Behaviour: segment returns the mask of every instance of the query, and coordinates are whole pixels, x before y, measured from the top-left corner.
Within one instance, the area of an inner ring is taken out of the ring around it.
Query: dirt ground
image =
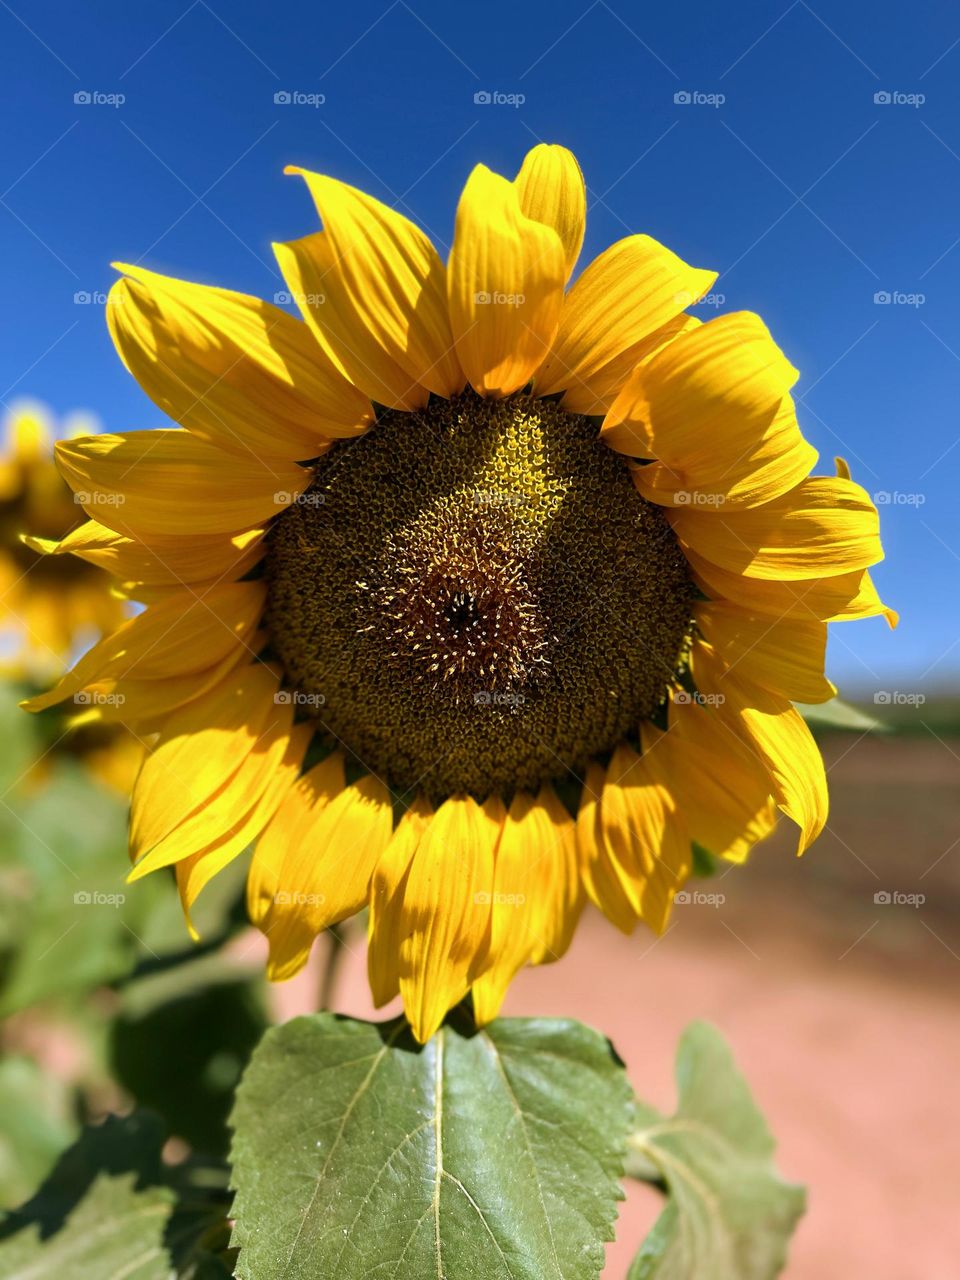
[[[795,1235],[786,1280],[955,1280],[960,1273],[960,1238],[956,1235],[957,1149],[960,1115],[956,1084],[960,1045],[957,997],[960,962],[960,738],[837,736],[824,742],[833,797],[829,829],[803,860],[794,858],[788,822],[744,869],[732,869],[702,888],[724,895],[721,905],[680,905],[662,939],[642,931],[627,939],[594,913],[585,918],[569,955],[559,964],[523,973],[512,987],[505,1013],[576,1016],[610,1035],[644,1098],[667,1111],[673,1106],[673,1051],[682,1028],[693,1018],[709,1018],[727,1035],[778,1140],[778,1164],[784,1176],[807,1184],[810,1209]],[[659,1209],[659,1197],[642,1186],[630,1189],[608,1257],[604,1280],[619,1280]],[[374,1016],[366,989],[363,946],[351,939],[338,984],[336,1008],[357,1016]],[[319,955],[312,971],[275,992],[284,1017],[314,1007]],[[923,895],[916,906],[897,895]]]

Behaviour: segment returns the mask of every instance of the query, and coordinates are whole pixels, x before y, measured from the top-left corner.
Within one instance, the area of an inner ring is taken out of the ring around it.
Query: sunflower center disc
[[[467,392],[414,413],[387,412],[363,438],[336,443],[318,463],[312,485],[277,521],[269,537],[267,618],[273,649],[317,727],[400,792],[425,791],[435,802],[455,792],[508,795],[581,770],[588,759],[611,749],[660,705],[690,629],[693,590],[685,560],[663,512],[638,495],[624,460],[601,443],[595,423],[527,395],[489,401]]]

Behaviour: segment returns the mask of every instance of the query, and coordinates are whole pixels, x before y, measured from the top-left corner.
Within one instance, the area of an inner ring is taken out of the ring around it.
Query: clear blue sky
[[[102,1],[0,0],[0,59],[5,105],[0,182],[5,320],[0,355],[0,395],[43,397],[59,412],[93,408],[111,430],[160,425],[161,416],[122,369],[107,336],[101,302],[116,258],[270,297],[280,287],[269,244],[314,230],[314,214],[302,184],[281,174],[290,161],[330,172],[400,207],[448,245],[459,186],[478,160],[511,175],[535,139],[564,142],[579,154],[591,193],[585,258],[627,232],[649,232],[696,264],[718,268],[725,309],[759,310],[802,373],[800,416],[828,471],[838,450],[870,491],[911,497],[882,509],[888,561],[875,572],[883,593],[905,616],[896,634],[877,621],[834,628],[830,670],[845,688],[916,688],[919,682],[947,684],[960,669],[956,592],[960,531],[956,490],[960,404],[960,12],[955,3],[701,3],[641,6],[620,0],[440,4],[438,0],[263,4],[250,0]],[[482,91],[524,96],[519,105],[474,102]],[[322,105],[274,102],[277,94],[325,95]],[[77,94],[125,96],[123,103],[73,101]]]

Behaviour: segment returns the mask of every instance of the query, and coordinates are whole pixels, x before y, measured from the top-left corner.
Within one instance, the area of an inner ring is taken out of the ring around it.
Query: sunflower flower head
[[[800,432],[790,391],[798,376],[757,316],[739,312],[702,323],[687,312],[716,279],[643,234],[619,240],[570,282],[583,240],[586,196],[578,164],[564,147],[538,145],[513,182],[478,165],[465,184],[446,265],[425,233],[396,211],[335,179],[301,170],[323,228],[274,249],[301,319],[252,297],[123,267],[107,315],[121,359],[178,427],[71,441],[57,449],[61,470],[93,518],[54,547],[110,569],[146,607],[91,651],[34,710],[81,691],[124,693],[123,716],[156,737],[133,790],[131,877],[173,864],[186,912],[211,877],[252,842],[248,910],[270,942],[269,975],[284,979],[304,966],[317,933],[369,905],[369,975],[378,1005],[398,995],[421,1042],[469,992],[479,1021],[494,1017],[517,970],[562,956],[588,897],[626,932],[640,919],[662,931],[697,846],[739,862],[783,813],[798,826],[801,852],[824,826],[827,802],[822,759],[793,701],[825,701],[836,692],[823,673],[827,622],[886,613],[867,572],[882,557],[875,507],[848,475],[811,477],[817,454]]]
[[[43,553],[82,520],[83,512],[54,465],[54,445],[57,433],[67,437],[85,436],[99,427],[89,415],[71,414],[58,428],[46,406],[30,400],[12,405],[0,429],[0,670],[5,676],[43,683],[58,675],[77,648],[104,631],[112,630],[123,618],[123,606],[113,593],[110,578],[73,557],[53,561]],[[25,542],[21,536],[26,529],[34,536]]]

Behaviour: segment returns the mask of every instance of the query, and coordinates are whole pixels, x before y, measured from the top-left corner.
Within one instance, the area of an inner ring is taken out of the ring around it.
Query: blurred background
[[[301,980],[267,993],[258,978],[263,956],[236,903],[244,868],[216,880],[201,900],[203,944],[188,943],[171,885],[159,877],[125,887],[125,792],[141,747],[127,735],[20,713],[15,704],[90,644],[120,609],[95,571],[36,557],[16,540],[21,530],[55,538],[80,516],[50,470],[50,444],[57,435],[157,426],[163,421],[114,356],[102,312],[117,260],[284,301],[269,243],[315,229],[309,198],[282,166],[296,162],[355,183],[419,221],[447,251],[459,187],[477,161],[511,175],[536,140],[564,142],[579,154],[590,193],[584,262],[614,239],[641,230],[721,276],[699,313],[757,309],[800,371],[799,417],[827,472],[840,453],[880,507],[887,557],[874,576],[903,623],[892,633],[880,619],[834,627],[828,673],[867,717],[821,733],[833,796],[829,830],[799,863],[783,830],[748,865],[698,883],[663,937],[625,937],[591,916],[562,964],[521,976],[505,1011],[578,1016],[609,1033],[645,1098],[669,1110],[673,1045],[691,1017],[710,1017],[728,1037],[778,1140],[782,1172],[810,1186],[810,1208],[792,1247],[788,1280],[940,1280],[956,1273],[945,1224],[953,1206],[960,880],[960,629],[954,590],[960,538],[957,500],[960,258],[960,15],[950,3],[809,5],[803,0],[646,11],[608,1],[448,6],[424,0],[332,5],[157,0],[152,4],[0,4],[0,56],[9,118],[0,143],[0,262],[9,304],[0,357],[0,641],[2,764],[0,783],[0,1198],[5,1208],[30,1195],[85,1119],[139,1102],[161,1112],[184,1145],[220,1154],[230,1091],[267,1018],[313,1009],[325,991],[339,1010],[369,1016],[361,936],[344,934],[331,989],[325,943]],[[606,1274],[619,1278],[658,1209],[657,1196],[638,1187],[626,1202]]]

